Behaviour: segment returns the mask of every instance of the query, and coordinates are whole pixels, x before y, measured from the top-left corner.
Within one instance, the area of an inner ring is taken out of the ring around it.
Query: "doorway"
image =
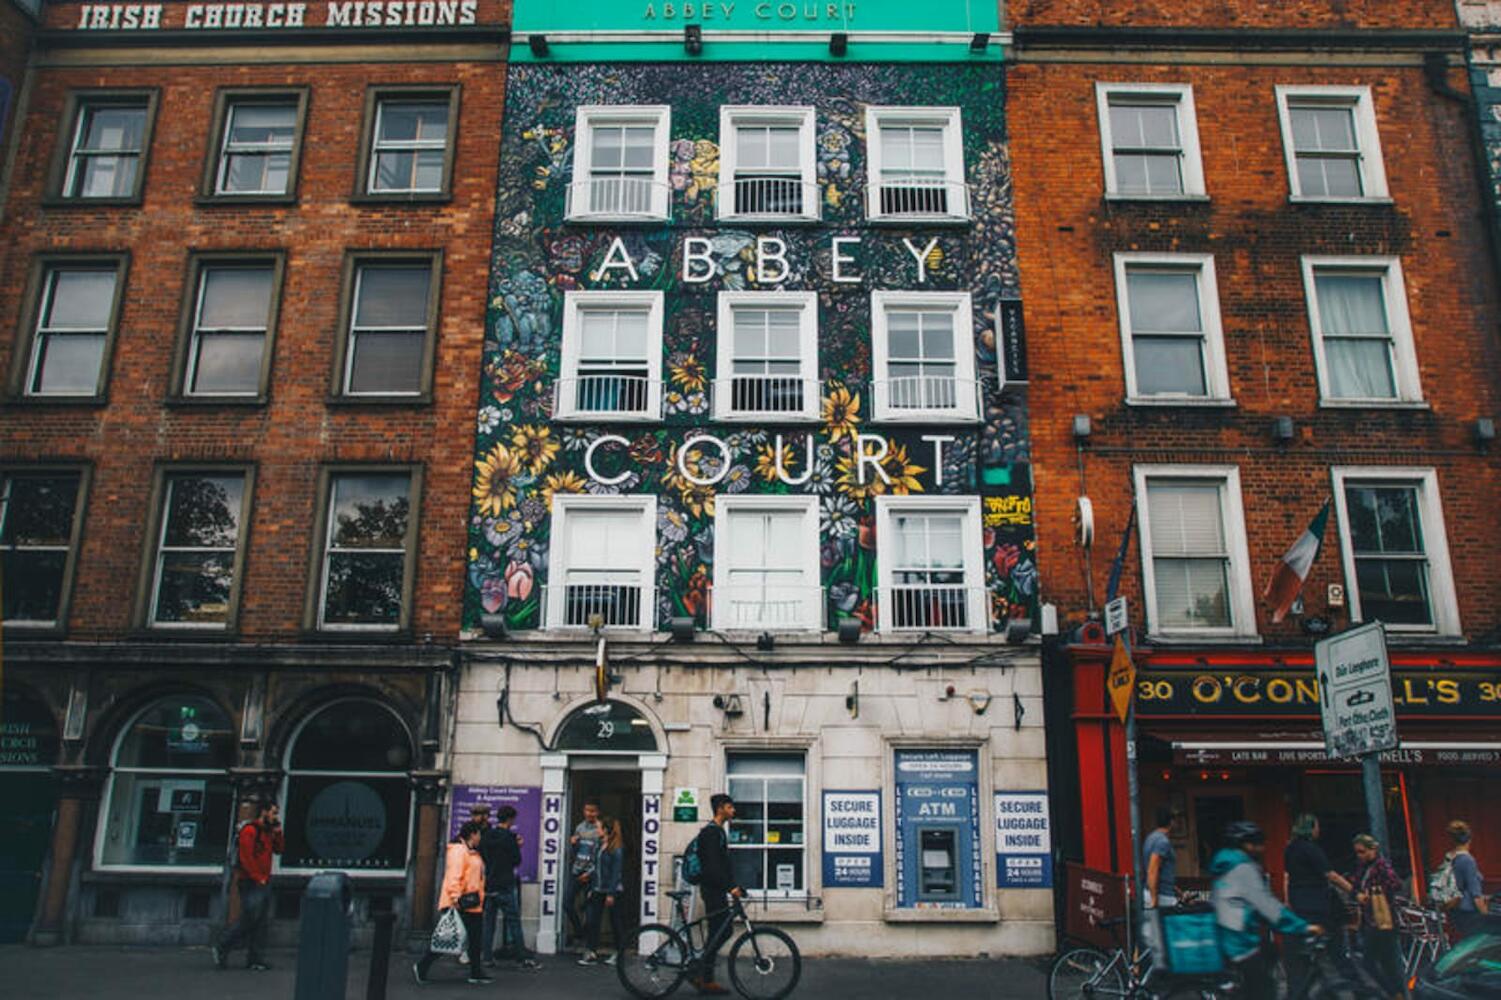
[[[0,944],[23,942],[31,926],[38,898],[44,862],[50,846],[55,805],[54,778],[48,771],[0,771],[0,801],[6,803],[0,823]]]
[[[624,924],[628,931],[637,925],[640,911],[642,804],[642,778],[635,756],[624,760],[593,760],[575,757],[570,760],[568,792],[569,836],[582,820],[585,802],[598,802],[601,817],[612,817],[620,821],[623,834],[625,891],[615,904],[626,916]],[[601,923],[601,945],[613,949],[619,946],[613,939],[607,915]],[[583,919],[584,901],[581,894],[576,901],[581,920]]]

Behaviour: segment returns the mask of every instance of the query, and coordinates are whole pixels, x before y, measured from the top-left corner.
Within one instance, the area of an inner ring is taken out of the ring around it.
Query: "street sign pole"
[[[1132,858],[1131,869],[1133,875],[1130,896],[1130,917],[1127,939],[1127,954],[1134,956],[1134,945],[1136,933],[1141,924],[1144,886],[1143,879],[1144,874],[1140,869],[1141,847],[1141,827],[1139,797],[1139,781],[1137,761],[1137,727],[1134,692],[1127,713],[1125,729],[1125,744],[1127,763],[1128,810]],[[1127,652],[1130,653],[1129,638],[1123,638]]]
[[[1365,754],[1361,759],[1364,797],[1370,833],[1380,844],[1382,853],[1390,855],[1390,844],[1388,840],[1384,794],[1380,770],[1380,758],[1378,753]]]
[[[1315,661],[1327,754],[1331,759],[1354,758],[1361,762],[1363,788],[1369,833],[1379,841],[1383,852],[1390,852],[1379,754],[1399,747],[1384,627],[1378,622],[1353,628],[1315,643]]]

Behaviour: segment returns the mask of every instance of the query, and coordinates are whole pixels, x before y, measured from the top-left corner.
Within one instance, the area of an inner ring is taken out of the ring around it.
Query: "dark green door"
[[[43,864],[51,838],[55,800],[52,775],[44,771],[0,771],[0,802],[5,804],[0,811],[0,943],[22,942],[32,922],[41,882]]]

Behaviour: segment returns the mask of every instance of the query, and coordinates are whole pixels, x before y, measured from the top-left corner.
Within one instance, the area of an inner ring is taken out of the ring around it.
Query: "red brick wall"
[[[1234,3],[1223,0],[1008,0],[1003,7],[1009,26],[1063,25],[1137,28],[1234,27],[1269,29],[1350,29],[1363,28],[1456,29],[1457,23],[1453,0],[1240,0]]]
[[[1385,68],[1081,65],[1027,64],[1011,69],[1008,108],[1018,221],[1018,245],[1033,385],[1030,415],[1044,600],[1054,601],[1064,615],[1084,609],[1086,598],[1080,553],[1072,541],[1071,511],[1079,489],[1071,417],[1089,413],[1095,428],[1086,451],[1087,489],[1098,515],[1093,581],[1098,602],[1129,509],[1132,463],[1166,462],[1239,464],[1255,588],[1258,596],[1280,556],[1330,494],[1330,465],[1432,466],[1437,469],[1464,630],[1474,636],[1501,623],[1495,498],[1501,497],[1501,462],[1472,444],[1475,418],[1501,416],[1501,342],[1464,107],[1430,92],[1419,68]],[[1112,254],[1137,250],[1213,253],[1216,265],[1234,410],[1127,409]],[[1320,410],[1300,266],[1300,254],[1394,254],[1401,258],[1427,411]],[[1192,82],[1208,191],[1208,205],[1105,203],[1094,86],[1096,80]],[[1371,85],[1393,207],[1290,205],[1273,86],[1294,83]],[[1324,614],[1326,584],[1344,581],[1334,522],[1305,592],[1309,614]],[[1124,584],[1141,625],[1139,548],[1133,545]],[[1294,417],[1297,435],[1289,446],[1272,442],[1269,424],[1279,414]],[[1296,633],[1292,621],[1273,627],[1262,610],[1258,631],[1273,638]]]
[[[9,0],[0,0],[0,79],[9,84],[10,91],[8,106],[0,110],[0,190],[3,190],[4,161],[10,138],[14,131],[13,125],[35,26],[31,18]]]
[[[444,641],[457,635],[464,568],[464,548],[504,80],[502,62],[185,66],[46,70],[37,77],[0,242],[0,370],[9,370],[22,293],[34,253],[57,250],[129,250],[132,256],[105,407],[8,405],[0,409],[0,457],[88,459],[96,464],[70,614],[72,636],[118,633],[128,626],[154,461],[188,459],[254,460],[258,465],[240,624],[246,638],[291,637],[301,625],[319,463],[328,461],[421,462],[426,466],[412,631]],[[442,248],[444,261],[432,405],[360,407],[327,405],[344,252],[364,248]],[[189,250],[284,248],[287,260],[268,404],[260,407],[164,407]],[[366,85],[457,82],[462,87],[451,203],[435,205],[350,205]],[[260,208],[195,206],[217,86],[308,85],[311,89],[297,206]],[[141,208],[40,206],[65,100],[70,89],[128,85],[161,89]]]

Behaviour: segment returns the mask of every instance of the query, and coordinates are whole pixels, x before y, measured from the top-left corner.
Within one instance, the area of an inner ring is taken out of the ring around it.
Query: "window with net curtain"
[[[1130,329],[1136,396],[1179,396],[1201,398],[1209,395],[1205,361],[1205,332],[1200,300],[1200,271],[1195,268],[1153,268],[1132,266],[1126,271]]]
[[[227,770],[235,764],[235,734],[228,715],[209,699],[195,695],[179,695],[152,702],[126,728],[115,749],[101,820],[100,866],[220,869],[224,860],[232,828],[234,797]]]
[[[1313,273],[1325,367],[1326,392],[1330,399],[1394,399],[1399,396],[1394,367],[1394,344],[1386,305],[1384,272],[1319,269]]]
[[[417,395],[423,386],[423,361],[429,325],[429,301],[434,271],[428,262],[404,264],[361,263],[357,268],[346,364],[345,393],[352,395]]]
[[[287,781],[284,807],[286,844],[280,865],[292,869],[334,868],[359,871],[403,871],[407,863],[412,794],[408,772],[413,762],[413,745],[407,729],[391,710],[374,701],[357,698],[335,702],[319,710],[296,732],[287,759]]]
[[[1223,483],[1217,481],[1161,480],[1148,482],[1147,497],[1150,531],[1150,549],[1158,620],[1153,627],[1163,630],[1223,629],[1232,627],[1230,584],[1230,558],[1223,517]]]
[[[805,804],[805,755],[799,753],[731,753],[727,755],[728,792],[736,803],[736,816],[729,829],[732,865],[738,883],[749,892],[788,896],[806,893],[805,852],[806,815]]]

